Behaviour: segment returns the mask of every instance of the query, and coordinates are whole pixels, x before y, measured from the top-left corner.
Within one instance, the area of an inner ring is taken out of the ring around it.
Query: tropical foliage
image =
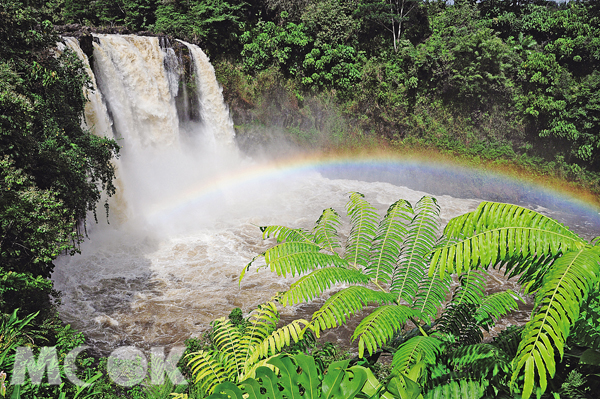
[[[215,346],[208,350],[202,350],[190,354],[189,366],[196,382],[206,393],[212,393],[216,385],[227,381],[234,382],[241,382],[256,375],[257,368],[264,365],[271,358],[281,352],[284,347],[302,340],[304,333],[303,329],[308,322],[301,319],[296,320],[280,328],[276,328],[279,320],[279,316],[275,303],[269,302],[262,305],[252,313],[247,322],[235,324],[229,319],[221,318],[213,321],[212,340]]]
[[[319,373],[313,357],[302,354],[290,355],[277,355],[266,362],[271,368],[263,366],[256,370],[255,377],[244,380],[239,384],[241,388],[230,382],[221,383],[215,387],[215,393],[207,397],[211,399],[227,397],[240,399],[245,398],[253,399],[268,398],[274,399],[279,398],[330,398],[351,399],[362,393],[370,397],[377,393],[383,398],[390,398],[394,388],[386,394],[384,389],[374,376],[370,369],[360,366],[349,367],[349,360],[339,361],[332,363],[323,375]],[[278,370],[277,375],[272,369]]]
[[[509,204],[483,203],[476,210],[450,221],[444,231],[449,240],[460,240],[437,249],[431,259],[430,274],[468,271],[479,268],[502,266],[509,276],[520,275],[519,279],[528,294],[535,294],[535,306],[530,321],[526,324],[515,360],[515,365],[511,382],[515,383],[520,374],[524,371],[523,397],[529,397],[535,386],[539,386],[542,392],[546,390],[548,378],[554,376],[556,368],[555,355],[563,357],[565,344],[571,329],[580,317],[580,309],[587,301],[588,295],[597,290],[597,283],[600,276],[600,248],[595,240],[590,244],[556,221],[531,210]]]
[[[94,211],[104,188],[109,195],[116,190],[112,183],[115,172],[110,161],[119,151],[115,141],[93,135],[82,128],[83,111],[86,100],[83,90],[88,78],[76,56],[69,52],[55,54],[51,49],[59,39],[52,31],[52,24],[33,5],[14,0],[0,1],[0,274],[3,283],[0,293],[0,311],[10,313],[17,307],[28,313],[48,307],[51,284],[48,278],[52,269],[52,261],[62,252],[75,253],[84,231],[77,229],[77,222],[83,227],[89,211]]]
[[[340,216],[332,209],[325,210],[312,231],[275,226],[262,227],[264,238],[274,236],[278,243],[250,263],[244,272],[260,258],[264,258],[265,266],[282,276],[297,274],[301,277],[276,298],[286,306],[315,299],[337,283],[349,285],[330,296],[315,314],[305,329],[311,329],[318,334],[321,330],[338,326],[369,304],[378,305],[355,329],[353,338],[358,340],[359,355],[372,354],[391,340],[409,320],[421,330],[422,336],[413,338],[401,344],[394,356],[394,370],[407,376],[418,363],[423,371],[411,374],[416,382],[427,382],[427,365],[434,365],[442,343],[439,334],[450,334],[463,344],[477,344],[482,340],[481,330],[494,325],[496,319],[517,308],[517,295],[509,291],[485,296],[486,268],[501,267],[509,277],[518,276],[526,294],[535,294],[535,309],[521,336],[521,340],[514,356],[511,382],[514,390],[523,373],[523,398],[529,397],[536,385],[543,394],[556,369],[555,353],[564,356],[564,347],[571,328],[580,318],[580,308],[586,303],[589,294],[595,292],[600,270],[600,249],[594,242],[588,243],[557,221],[530,210],[515,205],[484,202],[474,211],[453,219],[447,225],[441,238],[437,238],[439,208],[433,198],[423,197],[413,209],[404,199],[392,204],[381,221],[374,209],[359,193],[352,193],[347,208],[351,225],[346,244],[342,247],[337,231],[340,226]],[[446,311],[434,324],[435,335],[427,334],[418,320],[430,324],[449,290],[450,273],[457,274],[460,282]]]

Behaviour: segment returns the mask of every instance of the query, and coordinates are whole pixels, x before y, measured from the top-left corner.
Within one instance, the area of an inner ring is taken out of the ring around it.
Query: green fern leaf
[[[340,219],[338,213],[331,208],[329,208],[324,210],[322,214],[317,221],[313,230],[315,243],[319,245],[330,252],[335,253],[335,250],[341,247],[337,231],[340,225]]]
[[[482,299],[485,295],[485,290],[488,273],[483,270],[477,270],[473,269],[465,272],[459,278],[460,286],[455,291],[452,300],[452,302],[458,305],[465,303],[477,305],[481,303]]]
[[[248,324],[245,329],[244,333],[240,340],[240,350],[244,356],[243,362],[245,370],[249,365],[255,362],[250,360],[252,353],[252,348],[259,345],[275,330],[280,318],[276,306],[273,302],[268,302],[261,305],[255,310],[251,314],[248,319]]]
[[[244,354],[240,346],[242,335],[240,329],[233,325],[230,320],[223,317],[216,320],[212,323],[213,327],[213,341],[219,353],[219,358],[223,365],[229,379],[236,381],[238,376],[242,373],[244,365]]]
[[[533,211],[516,205],[487,202],[482,202],[477,210],[450,220],[443,233],[450,238],[461,238],[460,242],[447,245],[436,250],[433,255],[428,273],[433,274],[438,267],[440,275],[449,272],[462,273],[463,269],[467,270],[481,266],[486,268],[499,262],[512,259],[511,267],[517,267],[520,260],[545,258],[549,254],[556,255],[585,247],[585,241],[559,222]]]
[[[263,239],[267,239],[271,237],[276,238],[276,242],[278,243],[294,241],[297,242],[303,242],[314,243],[315,239],[313,234],[303,229],[292,229],[284,226],[275,225],[271,226],[263,226],[259,227],[259,228],[263,234]]]
[[[489,331],[489,327],[494,325],[497,320],[509,313],[518,309],[518,305],[517,300],[524,302],[523,299],[511,290],[506,290],[506,291],[494,293],[484,297],[475,312],[474,316],[478,325],[482,326]]]
[[[377,228],[377,222],[379,217],[374,207],[364,199],[364,195],[355,192],[350,194],[350,199],[346,207],[351,220],[351,228],[347,243],[344,259],[352,266],[356,269],[363,267],[367,267],[371,255],[370,250],[372,241],[376,234]]]
[[[410,318],[419,316],[414,310],[407,306],[403,305],[385,305],[377,308],[369,315],[362,320],[353,333],[352,340],[359,339],[358,347],[359,353],[359,357],[363,357],[366,348],[370,356],[379,347],[385,345],[404,324]]]
[[[442,277],[437,275],[430,277],[424,277],[420,285],[412,306],[421,316],[425,320],[430,323],[437,314],[437,310],[446,300],[446,296],[450,289],[450,284],[452,280],[450,274],[446,274]]]
[[[302,319],[296,319],[290,323],[274,331],[260,343],[252,347],[249,352],[251,353],[247,363],[250,365],[256,363],[259,359],[279,354],[284,347],[289,346],[292,342],[296,343],[303,338],[305,327],[310,323],[306,320]]]
[[[192,375],[195,375],[195,382],[200,385],[201,389],[208,393],[212,393],[215,386],[229,379],[228,375],[220,362],[212,357],[211,354],[205,351],[200,351],[189,354],[191,358],[187,365],[191,368]]]
[[[319,338],[320,331],[329,328],[334,328],[345,323],[348,317],[357,313],[370,303],[380,304],[387,303],[394,303],[395,299],[395,295],[387,293],[376,291],[360,286],[351,286],[340,291],[332,296],[323,304],[319,310],[314,313],[309,327]]]
[[[572,328],[569,338],[570,341],[580,346],[586,346],[592,349],[596,350],[600,349],[600,292],[597,285],[596,285],[585,304],[581,307],[580,317]]]
[[[332,255],[319,252],[321,249],[318,245],[310,243],[286,242],[278,245],[268,250],[264,253],[265,261],[270,270],[285,278],[289,272],[293,276],[302,274],[320,267],[332,266],[343,267],[348,267],[348,263],[341,258],[336,254]]]
[[[459,304],[451,302],[446,308],[441,316],[436,321],[436,327],[438,331],[453,335],[458,338],[460,344],[473,344],[481,342],[483,335],[481,329],[477,323],[474,316],[474,311],[475,305],[468,303]]]
[[[462,346],[453,351],[449,360],[450,365],[456,370],[476,371],[479,376],[487,375],[491,373],[496,373],[499,369],[506,373],[510,370],[510,365],[511,359],[497,346],[486,343],[477,343],[477,344]]]
[[[506,355],[512,359],[516,354],[518,350],[519,345],[521,341],[521,334],[525,327],[526,326],[518,326],[510,325],[506,329],[501,331],[491,344],[496,346],[502,350]]]
[[[562,359],[564,351],[564,345],[571,326],[579,318],[579,310],[582,304],[586,300],[592,284],[596,282],[600,274],[600,259],[598,247],[588,248],[568,253],[559,258],[544,277],[543,284],[538,293],[534,310],[530,322],[526,325],[515,361],[515,368],[513,373],[512,382],[514,382],[520,373],[524,370],[525,377],[523,391],[523,398],[527,399],[531,394],[536,382],[544,393],[547,386],[547,376],[553,377],[555,372],[554,349],[556,347]]]
[[[443,385],[437,385],[435,388],[428,390],[423,399],[478,399],[482,398],[489,383],[487,380],[472,380],[462,379],[460,380],[451,380],[447,383]]]
[[[435,245],[440,224],[439,214],[440,210],[436,200],[432,197],[424,196],[419,200],[415,206],[414,217],[410,223],[407,234],[402,246],[402,252],[391,283],[391,290],[409,303],[413,302],[418,291],[420,282],[422,281],[427,269],[431,253]]]
[[[303,302],[307,302],[321,295],[326,290],[338,283],[361,284],[368,284],[369,278],[362,273],[353,269],[347,269],[336,267],[334,268],[326,268],[318,269],[305,276],[302,277],[290,286],[288,290],[278,296],[278,301],[285,306],[292,305]]]
[[[402,246],[403,239],[407,232],[407,227],[412,218],[413,211],[410,203],[404,200],[399,200],[390,206],[385,216],[380,223],[371,248],[371,258],[364,273],[376,283],[382,283],[386,284],[390,281],[397,264]]]
[[[418,336],[412,338],[400,345],[394,354],[392,362],[392,373],[401,373],[406,374],[411,367],[415,364],[423,361],[427,364],[435,364],[439,353],[440,353],[442,342],[433,336]]]

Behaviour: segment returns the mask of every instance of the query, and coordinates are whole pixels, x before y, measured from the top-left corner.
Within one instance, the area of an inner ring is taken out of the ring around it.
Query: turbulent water
[[[193,62],[196,87],[187,87],[181,59],[172,48],[153,37],[97,35],[94,45],[93,88],[88,95],[90,102],[86,111],[86,123],[96,134],[115,135],[123,149],[117,165],[119,194],[109,200],[111,207],[110,224],[101,219],[99,224],[88,225],[89,239],[81,247],[81,255],[58,259],[52,278],[57,289],[62,292],[60,311],[62,317],[84,333],[98,350],[107,350],[126,343],[144,346],[181,344],[187,337],[200,334],[215,318],[226,315],[236,306],[247,312],[288,286],[289,282],[266,271],[251,273],[239,284],[239,272],[250,260],[268,247],[257,226],[273,224],[310,228],[325,208],[332,207],[342,213],[350,191],[359,191],[383,213],[392,202],[403,197],[413,203],[426,194],[392,183],[326,177],[315,168],[297,167],[244,158],[235,148],[233,126],[208,57],[197,47],[183,42]],[[443,224],[452,217],[474,209],[481,200],[438,195]],[[489,289],[516,288],[514,282],[506,282],[493,274]],[[288,317],[308,317],[312,307],[300,307],[284,310]],[[200,106],[198,121],[181,118],[193,104]],[[88,63],[76,40],[67,38],[65,43]],[[505,323],[522,321],[525,315],[517,313]],[[195,95],[198,101],[187,101]]]

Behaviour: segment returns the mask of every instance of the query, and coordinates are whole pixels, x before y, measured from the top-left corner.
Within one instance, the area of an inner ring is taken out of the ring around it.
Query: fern
[[[279,353],[284,347],[303,339],[308,321],[300,319],[294,321],[278,329],[276,327],[279,321],[279,314],[273,301],[262,305],[252,313],[246,322],[241,324],[241,328],[233,324],[229,319],[221,318],[214,321],[212,334],[214,346],[213,351],[201,351],[192,353],[188,355],[191,359],[188,364],[196,381],[205,392],[211,393],[216,385],[225,381],[239,382],[254,375],[257,368],[265,365],[269,358]]]
[[[600,291],[598,291],[598,287],[595,287],[593,292],[589,296],[587,302],[582,306],[581,310],[580,317],[573,326],[569,338],[570,341],[580,346],[586,346],[596,350],[600,349]]]
[[[332,266],[347,267],[347,263],[337,255],[333,255],[321,253],[321,247],[315,244],[301,242],[284,242],[266,251],[264,255],[267,267],[272,271],[281,276],[286,277],[288,273],[293,276],[302,274],[320,267]]]
[[[213,341],[220,355],[219,357],[224,366],[230,380],[236,380],[243,372],[244,353],[240,349],[240,343],[242,336],[241,331],[228,320],[224,318],[220,318],[213,322]]]
[[[424,277],[422,282],[419,286],[418,292],[415,298],[412,306],[421,316],[425,321],[430,322],[436,316],[437,310],[446,299],[446,296],[450,289],[451,277],[447,273],[442,279],[438,276],[428,277]]]
[[[431,275],[439,264],[439,275],[449,272],[462,273],[463,269],[468,270],[480,266],[487,267],[510,258],[514,261],[511,267],[516,267],[522,261],[536,259],[567,252],[582,248],[586,242],[563,225],[552,219],[533,211],[514,205],[489,202],[482,202],[476,210],[451,220],[444,230],[444,234],[451,238],[459,238],[463,240],[437,249],[433,255],[430,266]]]
[[[415,215],[408,228],[408,233],[403,245],[402,252],[398,266],[395,271],[391,285],[391,291],[396,293],[402,298],[410,303],[414,300],[418,290],[418,286],[425,273],[429,259],[430,254],[435,245],[439,228],[439,215],[440,209],[435,199],[431,197],[423,197],[415,206]]]
[[[408,310],[401,308],[388,312],[409,313],[415,317],[432,317],[442,303],[448,290],[449,279],[430,279],[425,276],[431,251],[435,247],[439,228],[439,207],[432,197],[423,197],[414,208],[405,200],[399,200],[390,206],[385,216],[380,219],[375,209],[360,193],[351,193],[346,209],[350,220],[350,232],[343,249],[338,234],[340,223],[339,215],[332,209],[324,210],[311,233],[298,229],[291,229],[278,226],[262,228],[264,237],[276,236],[279,243],[254,259],[243,269],[240,280],[256,260],[264,258],[267,268],[281,276],[302,276],[285,292],[278,294],[277,300],[286,306],[315,299],[325,291],[340,283],[352,285],[328,298],[319,311],[315,312],[307,329],[313,330],[317,336],[323,329],[336,327],[344,323],[368,304],[400,306],[398,302],[403,300],[409,303]],[[391,331],[398,331],[406,318],[393,321],[394,326],[385,324],[383,319],[372,325],[369,331],[356,335],[361,346],[374,342],[379,345],[389,340]]]
[[[520,282],[525,283],[525,292],[536,294],[535,308],[526,327],[514,362],[515,366],[511,381],[515,383],[520,374],[524,373],[523,398],[529,398],[536,384],[544,392],[547,387],[547,380],[555,375],[555,354],[563,355],[565,343],[573,324],[578,320],[581,306],[600,277],[600,249],[591,246],[565,226],[552,219],[533,211],[514,205],[484,202],[474,211],[450,221],[444,232],[448,237],[461,241],[446,244],[435,251],[431,259],[429,273],[442,275],[449,272],[462,273],[478,267],[486,268],[502,264],[509,276],[520,274]]]
[[[314,242],[334,254],[335,250],[341,247],[337,233],[337,228],[341,225],[338,213],[331,208],[329,208],[324,210],[321,216],[317,221],[313,230],[314,238]]]
[[[288,241],[315,243],[315,235],[303,229],[291,229],[287,227],[283,226],[276,225],[274,226],[265,226],[259,227],[263,235],[263,239],[266,239],[272,237],[276,238],[276,242],[280,243]]]
[[[521,334],[525,327],[523,326],[516,326],[512,325],[503,330],[502,330],[494,340],[492,344],[499,348],[511,358],[514,358],[518,350],[519,345],[521,341]]]
[[[326,290],[330,288],[336,283],[367,284],[370,279],[362,273],[353,269],[335,268],[324,268],[318,269],[307,275],[302,277],[297,281],[291,285],[287,291],[279,295],[278,299],[284,306],[293,305],[302,302],[306,302],[320,296]]]
[[[260,343],[251,348],[252,355],[248,358],[248,364],[253,364],[261,358],[264,358],[278,354],[285,346],[289,346],[292,342],[297,343],[303,338],[305,328],[309,323],[308,321],[301,319],[296,319],[290,323],[274,331]],[[249,376],[246,372],[245,376]]]
[[[350,265],[357,269],[360,267],[367,267],[371,255],[370,250],[372,241],[376,234],[378,216],[374,207],[365,200],[363,194],[352,192],[347,207],[347,212],[351,219],[352,227],[349,235],[344,258]]]
[[[195,378],[195,382],[200,384],[202,390],[211,394],[215,386],[229,379],[229,376],[222,363],[208,352],[204,351],[200,351],[190,354],[193,355],[191,359],[188,363],[191,369],[192,374]]]
[[[478,325],[479,325],[489,331],[489,327],[493,325],[497,320],[511,312],[518,309],[518,305],[517,300],[524,302],[524,300],[511,290],[506,290],[506,291],[494,293],[483,298],[475,311],[474,317]]]
[[[402,241],[407,231],[407,226],[411,219],[410,216],[413,212],[411,204],[404,200],[399,200],[389,207],[387,213],[380,223],[370,251],[371,253],[371,259],[365,271],[365,275],[372,279],[374,283],[381,283],[385,284],[389,282],[396,268],[402,247]]]
[[[311,322],[310,327],[318,337],[321,331],[328,328],[334,328],[345,323],[348,316],[353,315],[357,313],[370,303],[378,304],[391,303],[395,302],[395,296],[389,293],[374,291],[365,287],[357,286],[352,286],[338,292],[328,299],[319,310],[314,313]]]
[[[392,373],[402,373],[406,374],[411,367],[415,364],[423,361],[427,364],[435,364],[437,357],[441,350],[442,342],[434,336],[418,336],[412,338],[401,345],[398,348],[394,354],[392,362]]]
[[[366,348],[370,356],[378,347],[382,346],[394,336],[395,332],[399,330],[408,319],[419,316],[414,310],[407,306],[387,305],[389,306],[381,306],[374,310],[371,314],[364,318],[356,328],[351,339],[359,339],[358,345],[359,357],[362,357]]]
[[[436,330],[458,337],[460,344],[473,344],[478,343],[484,338],[481,330],[475,319],[474,314],[475,305],[468,303],[463,303],[459,304],[451,302],[437,321]]]
[[[543,392],[547,386],[547,376],[553,377],[555,373],[554,349],[556,348],[562,359],[564,352],[564,345],[569,334],[570,326],[578,319],[580,306],[586,299],[592,284],[598,280],[600,272],[600,252],[598,247],[588,247],[567,253],[556,261],[544,277],[543,284],[538,293],[534,311],[531,316],[531,320],[526,325],[515,361],[515,369],[512,379],[513,383],[524,368],[525,378],[523,390],[523,397],[527,398],[531,395],[536,379]]]
[[[479,399],[483,397],[488,383],[484,380],[473,380],[461,379],[459,380],[451,380],[442,385],[438,385],[434,388],[429,390],[424,396],[424,399]]]
[[[454,292],[452,301],[457,305],[466,304],[471,304],[478,305],[484,296],[484,293],[487,282],[486,282],[488,275],[484,270],[470,270],[460,275],[459,279],[460,285]]]

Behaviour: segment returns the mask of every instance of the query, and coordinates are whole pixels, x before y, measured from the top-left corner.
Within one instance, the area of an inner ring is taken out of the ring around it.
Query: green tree
[[[53,48],[60,39],[52,31],[52,23],[42,19],[35,2],[24,3],[18,0],[0,1],[0,121],[0,159],[2,163],[0,213],[0,252],[2,277],[5,282],[2,292],[2,311],[10,311],[17,306],[30,313],[46,305],[51,283],[47,279],[52,269],[52,261],[60,252],[76,252],[82,236],[76,226],[83,228],[88,212],[94,211],[104,188],[110,196],[115,189],[112,183],[115,172],[110,160],[118,153],[118,146],[113,140],[95,136],[81,128],[85,101],[83,88],[89,81],[77,56],[68,51],[58,54]],[[12,295],[11,289],[22,289],[19,296]]]
[[[156,13],[156,22],[154,30],[158,32],[167,33],[199,43],[204,49],[214,54],[219,54],[229,50],[233,54],[236,50],[237,36],[240,31],[240,25],[248,3],[236,0],[228,1],[221,0],[207,1],[185,1],[175,0],[168,2],[162,2],[158,7]]]

